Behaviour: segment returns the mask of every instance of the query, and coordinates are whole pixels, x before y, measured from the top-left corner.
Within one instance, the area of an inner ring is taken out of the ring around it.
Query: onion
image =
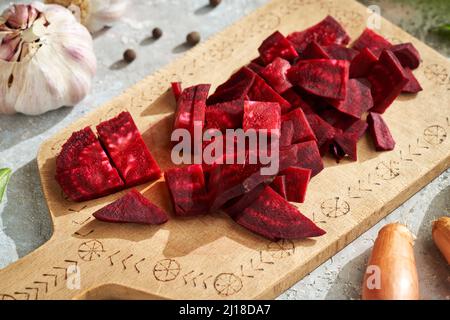
[[[393,223],[385,226],[381,229],[375,242],[363,282],[362,295],[362,300],[414,300],[419,299],[419,289],[418,278],[413,249],[413,237],[410,231],[404,225],[397,223]]]
[[[432,231],[432,236],[435,243],[445,258],[448,264],[450,264],[450,217],[442,217],[437,220],[433,222]]]

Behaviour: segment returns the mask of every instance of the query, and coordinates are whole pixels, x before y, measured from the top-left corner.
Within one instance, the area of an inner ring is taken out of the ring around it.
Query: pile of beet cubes
[[[351,38],[336,20],[329,16],[321,22],[303,31],[284,36],[279,32],[272,33],[259,47],[259,57],[237,71],[209,97],[210,84],[202,84],[182,89],[180,83],[173,83],[172,88],[177,104],[173,129],[185,129],[194,135],[194,123],[201,125],[202,132],[214,130],[224,133],[228,129],[265,131],[271,141],[275,136],[279,142],[279,150],[268,150],[277,153],[279,166],[275,174],[264,175],[261,170],[268,164],[249,162],[250,157],[259,151],[246,146],[244,163],[226,164],[225,158],[230,151],[226,149],[221,162],[188,165],[168,170],[164,173],[175,214],[184,217],[222,210],[242,226],[269,239],[296,239],[319,236],[325,233],[289,202],[303,203],[309,181],[323,169],[322,156],[328,153],[339,161],[345,157],[357,161],[357,143],[368,128],[376,150],[393,150],[395,143],[382,115],[400,93],[416,93],[423,90],[411,71],[419,67],[420,55],[411,43],[394,45],[368,28],[348,47]],[[80,201],[90,199],[158,178],[160,172],[128,112],[97,126],[100,142],[89,128],[76,133],[68,140],[57,160],[57,179],[66,194],[73,200]],[[167,215],[137,192],[133,191],[93,215],[105,221],[158,224],[167,221]],[[208,148],[210,142],[203,142],[201,148]]]

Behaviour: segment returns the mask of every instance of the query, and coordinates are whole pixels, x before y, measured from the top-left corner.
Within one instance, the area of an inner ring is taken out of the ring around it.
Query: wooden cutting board
[[[423,62],[415,73],[425,90],[417,95],[399,97],[387,112],[385,118],[397,142],[396,150],[377,154],[367,138],[359,143],[359,162],[343,162],[338,165],[328,158],[326,170],[312,180],[305,203],[300,206],[301,210],[327,231],[327,235],[316,239],[271,242],[246,231],[221,213],[188,219],[173,218],[164,226],[149,226],[110,224],[96,221],[90,216],[93,212],[119,197],[122,193],[83,203],[72,203],[65,198],[55,180],[55,158],[64,142],[72,132],[114,116],[126,108],[131,112],[153,154],[163,169],[171,167],[168,143],[175,103],[167,89],[171,81],[182,81],[185,86],[205,82],[216,86],[228,78],[233,71],[257,56],[257,48],[263,39],[276,30],[287,33],[315,24],[329,14],[340,20],[354,39],[360,34],[369,15],[367,9],[354,1],[298,0],[275,0],[190,51],[162,70],[138,83],[121,95],[78,121],[43,144],[37,157],[43,188],[54,225],[54,235],[45,245],[0,272],[0,299],[138,298],[211,299],[274,298],[307,274],[393,210],[438,175],[450,165],[449,61],[425,45],[383,19],[380,32],[395,43],[412,41],[422,54]],[[139,188],[146,196],[165,209],[171,211],[165,184],[161,180]]]

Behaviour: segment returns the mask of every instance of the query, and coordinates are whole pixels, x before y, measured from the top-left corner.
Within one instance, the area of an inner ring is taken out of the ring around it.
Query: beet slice
[[[256,74],[260,75],[262,71],[264,68],[264,66],[261,66],[261,65],[254,62],[252,62],[246,66],[249,69],[256,73]]]
[[[395,142],[392,136],[388,127],[379,113],[370,112],[367,118],[367,121],[369,126],[369,130],[375,145],[377,151],[384,151],[393,150],[395,146]]]
[[[316,141],[308,141],[302,143],[294,144],[290,146],[280,149],[280,163],[279,167],[280,171],[282,171],[290,167],[295,167],[308,168],[312,170],[311,176],[313,177],[323,170],[324,166]]]
[[[270,185],[273,190],[275,191],[285,199],[287,199],[286,188],[286,176],[284,175],[278,175],[273,181],[271,185]]]
[[[196,89],[194,85],[183,90],[180,96],[177,101],[177,107],[174,118],[174,124],[173,129],[184,129],[189,130],[192,122],[192,107],[194,102],[195,94]]]
[[[258,75],[254,74],[255,78],[253,84],[248,93],[248,99],[254,101],[276,102],[280,105],[282,114],[289,111],[292,105],[287,101],[268,85],[263,78]]]
[[[172,82],[171,85],[172,91],[174,95],[176,103],[179,99],[181,95],[183,90],[182,89],[181,82]]]
[[[325,231],[316,226],[313,222],[298,211],[298,209],[288,202],[269,187],[266,187],[256,200],[240,214],[235,217],[235,221],[242,226],[253,232],[272,240],[283,239],[300,239],[310,237],[316,237],[325,234]]]
[[[352,161],[357,161],[357,145],[358,139],[355,135],[351,135],[340,132],[337,132],[333,140],[335,144],[334,145],[336,148],[336,144],[338,148],[332,152],[336,158],[338,162],[347,154]]]
[[[176,215],[181,216],[189,216],[207,213],[209,209],[209,197],[206,188],[202,166],[200,165],[191,165],[181,168],[176,168],[170,169],[164,172],[165,180],[168,187],[174,209]]]
[[[275,58],[279,57],[287,60],[292,61],[299,55],[296,50],[292,44],[278,31],[276,31],[266,39],[265,39],[261,45],[258,49],[261,58],[264,64],[268,64],[272,62]]]
[[[385,111],[399,95],[404,87],[408,82],[407,76],[403,68],[398,60],[392,52],[388,50],[384,50],[380,56],[379,61],[375,64],[367,78],[371,84],[371,89],[374,105],[374,106],[370,111],[380,113],[384,113]]]
[[[210,84],[200,84],[195,86],[196,89],[192,109],[192,122],[190,128],[192,136],[194,135],[194,127],[197,122],[201,125],[201,130],[203,131],[205,121],[206,103],[208,96],[209,90],[211,86]]]
[[[231,76],[226,82],[219,86],[213,94],[207,99],[207,104],[210,105],[222,102],[237,100],[244,100],[253,84],[255,76],[255,73],[247,67],[243,67]]]
[[[369,48],[363,48],[353,59],[351,62],[349,74],[350,78],[362,78],[367,76],[370,72],[372,68],[378,60],[377,56],[375,56]]]
[[[344,113],[359,119],[362,115],[365,112],[373,107],[373,101],[371,93],[371,89],[360,81],[356,79],[350,79],[347,84],[347,91],[346,96],[344,100],[331,100],[330,103],[338,110]]]
[[[383,50],[391,48],[392,44],[387,40],[383,37],[374,31],[368,28],[366,28],[357,40],[353,43],[352,48],[358,51],[360,51],[366,48],[370,49],[375,56],[379,57]]]
[[[292,144],[293,138],[295,134],[295,130],[293,121],[283,121],[281,124],[281,131],[279,141],[279,146],[282,147],[288,146]]]
[[[132,223],[158,225],[168,221],[168,217],[166,213],[138,192],[138,191],[134,189],[129,192],[117,200],[93,213],[93,215],[96,219],[107,222],[120,223]]]
[[[225,102],[211,105],[206,108],[205,118],[206,124],[205,129],[217,129],[225,132],[226,129],[234,129],[241,128],[242,126],[244,110],[244,100],[235,100],[233,101]]]
[[[108,160],[101,163],[93,165],[88,165],[74,168],[63,171],[57,172],[56,179],[64,192],[72,201],[80,202],[98,198],[115,192],[123,188],[124,184],[116,169],[112,167]]]
[[[282,171],[282,173],[285,179],[285,191],[286,199],[292,202],[303,203],[305,199],[307,187],[309,183],[311,176],[311,169],[308,169],[296,167],[290,167]]]
[[[244,131],[252,129],[258,132],[261,130],[267,130],[267,133],[271,135],[275,135],[279,136],[281,127],[281,112],[280,107],[278,103],[268,102],[245,101],[244,106],[243,127]]]
[[[411,69],[407,68],[404,68],[405,73],[408,79],[408,83],[403,87],[402,93],[417,93],[423,90],[423,89],[418,81],[414,75]]]
[[[326,149],[322,150],[324,146],[328,145],[331,141],[335,135],[335,128],[324,120],[317,114],[310,114],[306,116],[306,117],[315,135],[318,147],[321,151],[322,155]]]
[[[109,163],[108,157],[99,142],[97,138],[90,127],[87,127],[82,130],[72,133],[71,137],[64,144],[56,160],[56,170],[59,172],[79,167],[95,165],[102,165],[103,162]]]
[[[145,182],[157,179],[162,175],[159,167],[147,147],[129,112],[123,112],[114,118],[107,121],[103,122],[97,126],[97,130],[100,140],[110,156],[112,161],[128,187],[134,186]]]
[[[342,131],[345,133],[345,134],[355,136],[358,140],[363,136],[366,131],[368,126],[366,122],[366,121],[360,119],[356,121],[351,125],[347,128]]]
[[[278,57],[265,67],[265,68],[260,71],[260,74],[273,89],[280,94],[281,94],[292,87],[292,84],[287,80],[286,71],[292,66],[288,61]]]
[[[291,104],[292,108],[295,108],[300,107],[306,114],[309,111],[313,112],[312,111],[312,107],[309,106],[307,102],[305,102],[302,98],[293,88],[286,90],[281,96]]]
[[[333,107],[329,107],[329,108],[321,110],[317,113],[318,115],[330,125],[334,127],[337,130],[345,131],[348,128],[355,123],[358,119],[342,112]]]
[[[304,50],[312,41],[316,41],[320,45],[329,45],[334,44],[345,45],[350,42],[350,38],[342,26],[331,16],[328,16],[320,22],[314,25],[303,31],[299,32],[294,32],[288,35],[287,39],[292,42],[298,53],[301,55]]]
[[[298,108],[282,116],[281,121],[282,119],[282,131],[289,131],[291,126],[293,130],[292,139],[289,144],[302,142],[316,139],[313,131],[304,113],[301,108]],[[281,141],[280,144],[282,146]]]
[[[419,67],[421,58],[419,53],[412,43],[401,43],[403,44],[398,44],[391,47],[390,49],[395,55],[400,62],[403,67],[408,68],[414,70]]]
[[[330,59],[343,60],[352,61],[359,52],[356,50],[342,45],[332,44],[331,45],[323,46],[322,48],[329,58]]]
[[[319,45],[316,41],[311,41],[313,42],[309,43],[305,49],[302,54],[302,60],[319,59],[330,59],[330,58],[329,54],[325,51],[323,47]]]
[[[298,85],[307,91],[318,96],[339,100],[345,99],[347,81],[349,76],[349,62],[344,60],[312,59],[314,60],[304,60],[300,61],[289,69],[287,73],[288,78],[292,84]]]
[[[222,209],[226,213],[233,218],[240,214],[249,206],[255,201],[264,190],[267,186],[264,184],[260,184],[248,192],[236,198],[229,201]]]

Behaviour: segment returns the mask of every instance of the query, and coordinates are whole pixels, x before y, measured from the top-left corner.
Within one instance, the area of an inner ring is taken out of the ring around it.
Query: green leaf
[[[441,26],[434,27],[430,30],[433,32],[442,35],[450,36],[450,23],[446,23],[448,24],[439,25]]]
[[[2,200],[8,183],[12,172],[11,169],[7,168],[2,168],[4,169],[0,169],[0,203]]]

